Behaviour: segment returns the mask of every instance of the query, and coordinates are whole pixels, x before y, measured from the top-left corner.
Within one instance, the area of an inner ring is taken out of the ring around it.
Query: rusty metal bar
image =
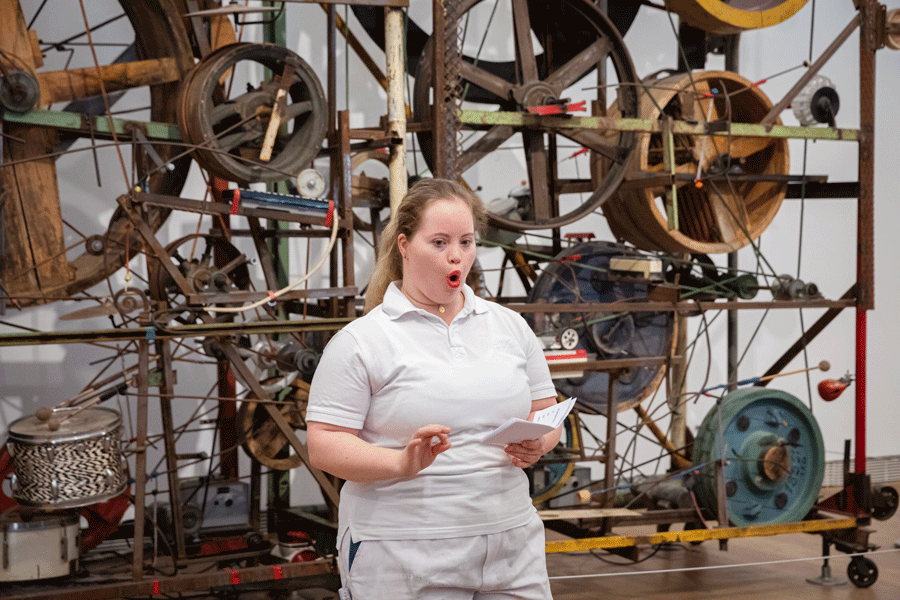
[[[825,312],[773,365],[760,377],[761,381],[756,385],[761,386],[766,386],[771,380],[770,376],[780,373],[784,367],[788,365],[802,350],[813,339],[832,321],[836,318],[843,308],[849,308],[853,305],[852,304],[842,307],[834,307]],[[855,302],[857,285],[853,285],[840,299],[849,302]]]
[[[819,70],[833,55],[850,36],[859,24],[859,15],[855,15],[851,21],[832,43],[814,63],[808,68],[806,72],[787,93],[782,100],[771,108],[769,112],[762,120],[760,124],[766,126],[771,126],[786,107],[792,102],[795,97],[812,78],[816,75]]]
[[[338,115],[338,125],[337,132],[340,151],[338,187],[337,195],[337,214],[334,218],[339,218],[339,223],[346,224],[339,233],[342,244],[342,252],[341,261],[343,278],[342,282],[345,287],[355,288],[355,268],[354,237],[352,203],[352,169],[350,145],[350,116],[349,111],[341,111]],[[351,299],[343,309],[340,315],[351,317],[356,316],[355,302]]]
[[[445,77],[445,64],[444,55],[446,46],[445,33],[445,5],[443,0],[432,0],[432,34],[431,38],[432,50],[432,86],[433,90],[432,121],[432,142],[434,150],[434,177],[447,178],[447,156],[444,150],[447,146],[447,137],[448,133],[445,126],[447,109],[444,99]]]
[[[89,585],[76,585],[63,588],[44,589],[32,591],[15,590],[15,596],[8,596],[0,591],[0,597],[18,600],[113,600],[136,597],[151,598],[188,591],[214,589],[240,591],[261,584],[274,588],[279,584],[287,585],[290,580],[295,590],[305,587],[338,587],[337,566],[333,560],[320,559],[316,561],[252,567],[241,569],[217,569],[211,572],[163,577],[158,576],[137,582],[124,581],[113,583]]]
[[[650,417],[639,403],[634,408],[644,425],[648,427],[653,434],[668,453],[678,468],[689,468],[693,463],[679,454],[675,446],[668,439],[665,434]]]
[[[149,391],[149,341],[145,338],[139,342],[139,366],[135,432],[135,471],[134,476],[135,484],[134,502],[134,530],[132,576],[134,580],[140,580],[143,576],[143,558],[147,471],[146,464],[147,458],[146,451],[147,439]]]
[[[878,14],[882,5],[872,0],[865,0],[859,3],[860,35],[860,135],[858,158],[859,186],[857,229],[857,263],[858,307],[864,310],[874,309],[874,188],[875,150],[875,82],[876,52],[879,46]]]
[[[226,336],[235,332],[243,332],[251,334],[272,334],[293,332],[336,331],[354,319],[350,318],[323,318],[310,320],[292,320],[202,324],[182,326],[168,326],[163,329],[157,329],[150,327],[62,332],[31,332],[0,335],[0,347],[19,345],[56,344],[114,341],[139,341],[147,337],[148,329],[152,329],[157,338],[172,338],[216,336]]]
[[[173,534],[175,545],[174,560],[177,561],[186,556],[186,550],[182,511],[182,504],[178,474],[178,459],[174,435],[175,429],[172,411],[172,399],[174,392],[175,373],[172,368],[172,354],[169,341],[165,339],[156,339],[156,347],[162,369],[162,378],[159,386],[161,417],[165,450],[166,470],[169,488],[170,507],[173,525]]]
[[[319,485],[324,495],[335,505],[339,505],[339,496],[336,488],[323,472],[310,464],[307,447],[299,439],[294,430],[276,406],[270,403],[264,403],[263,406],[275,424],[297,453],[301,460]],[[252,392],[256,398],[266,400],[268,396],[261,384],[241,357],[236,348],[226,338],[221,338],[220,343],[223,351],[231,363],[236,375]]]

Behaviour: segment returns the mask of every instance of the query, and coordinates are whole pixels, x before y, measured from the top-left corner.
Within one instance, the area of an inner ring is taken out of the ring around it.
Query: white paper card
[[[571,411],[575,403],[575,398],[570,398],[565,401],[536,412],[531,421],[518,418],[511,418],[491,432],[483,440],[484,444],[503,445],[539,438],[560,426]]]

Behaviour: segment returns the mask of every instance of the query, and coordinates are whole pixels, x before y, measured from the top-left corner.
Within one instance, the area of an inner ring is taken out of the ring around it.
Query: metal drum
[[[13,461],[12,496],[19,504],[49,509],[85,506],[113,498],[124,491],[126,483],[121,455],[120,439],[122,427],[119,413],[111,408],[91,407],[81,410],[74,408],[55,409],[50,421],[43,421],[32,415],[18,419],[10,425],[7,446]],[[52,430],[50,424],[59,424],[58,429]]]
[[[75,574],[78,568],[79,554],[79,525],[76,515],[45,515],[26,520],[13,513],[4,515],[0,520],[0,581],[24,581],[71,576]]]

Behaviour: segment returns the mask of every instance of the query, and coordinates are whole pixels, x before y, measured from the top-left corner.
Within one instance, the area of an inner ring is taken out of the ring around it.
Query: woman
[[[486,221],[482,201],[459,184],[444,180],[422,180],[413,185],[384,230],[377,266],[366,297],[366,314],[339,331],[327,345],[312,382],[307,414],[309,458],[314,466],[345,480],[339,510],[339,549],[344,598],[408,600],[492,597],[543,600],[551,597],[546,568],[543,527],[531,503],[524,467],[530,466],[558,443],[561,431],[503,447],[481,443],[486,434],[512,416],[525,418],[557,401],[545,358],[535,336],[518,313],[477,297],[466,281],[476,256],[476,234]]]

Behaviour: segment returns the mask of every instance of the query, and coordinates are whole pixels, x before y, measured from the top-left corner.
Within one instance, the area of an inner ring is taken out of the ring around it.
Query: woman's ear
[[[407,250],[408,243],[408,239],[404,233],[399,233],[397,243],[401,255],[403,259],[405,259]]]

